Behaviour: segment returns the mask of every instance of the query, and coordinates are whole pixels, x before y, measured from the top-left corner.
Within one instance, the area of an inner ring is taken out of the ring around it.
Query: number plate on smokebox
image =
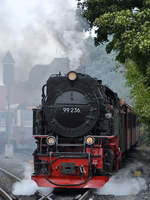
[[[75,163],[74,163],[65,162],[61,163],[61,174],[66,175],[75,175],[76,173],[76,167]]]

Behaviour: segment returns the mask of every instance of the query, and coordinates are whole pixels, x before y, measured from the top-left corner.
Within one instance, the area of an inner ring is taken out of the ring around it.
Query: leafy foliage
[[[137,113],[140,114],[141,120],[145,122],[150,126],[150,0],[111,0],[83,0],[82,2],[78,0],[79,7],[82,8],[82,13],[84,17],[86,17],[91,27],[97,27],[96,31],[95,44],[98,45],[107,41],[106,50],[108,54],[112,51],[117,51],[116,60],[125,65],[126,70],[125,76],[127,80],[127,84],[132,87],[131,94],[134,100],[134,106]],[[112,35],[112,37],[109,36]]]
[[[86,40],[86,53],[84,54],[84,58],[82,58],[82,66],[87,66],[85,67],[86,68],[82,67],[82,72],[84,72],[92,76],[102,80],[102,83],[106,85],[112,89],[113,91],[117,93],[120,98],[125,97],[126,102],[129,104],[131,104],[130,92],[130,88],[127,87],[125,83],[125,79],[122,73],[116,73],[116,64],[115,59],[116,54],[113,51],[112,53],[108,55],[105,50],[106,45],[101,45],[96,47],[94,44],[94,41],[92,37],[88,37]],[[117,71],[119,70],[120,72],[122,69],[123,68],[118,68]]]
[[[127,71],[125,75],[127,80],[127,84],[131,86],[132,84],[131,96],[133,97],[134,101],[134,106],[135,110],[138,114],[142,122],[147,122],[145,123],[150,124],[150,88],[147,86],[146,81],[146,77],[143,76],[139,70],[137,64],[131,60],[127,60],[126,63],[126,65]]]

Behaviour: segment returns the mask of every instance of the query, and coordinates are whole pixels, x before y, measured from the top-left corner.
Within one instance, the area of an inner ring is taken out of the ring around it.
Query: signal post
[[[5,144],[5,157],[9,158],[12,157],[13,157],[13,146],[10,142],[10,132],[11,126],[10,113],[11,93],[11,88],[14,82],[14,66],[15,62],[13,58],[11,53],[8,51],[6,55],[3,59],[2,61],[3,65],[3,80],[4,84],[7,88],[7,124],[6,122],[7,130],[7,144]]]

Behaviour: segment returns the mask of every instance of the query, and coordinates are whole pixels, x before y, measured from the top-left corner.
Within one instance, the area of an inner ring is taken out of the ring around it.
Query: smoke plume
[[[12,192],[15,195],[25,195],[29,196],[34,194],[36,191],[40,191],[41,193],[46,195],[47,194],[53,191],[53,189],[51,188],[46,188],[38,187],[36,183],[32,180],[31,181],[32,170],[31,166],[28,164],[27,163],[24,167],[24,178],[21,182],[17,182],[13,185]]]
[[[69,57],[71,69],[77,68],[80,64],[80,60],[84,52],[84,33],[79,29],[79,25],[75,14],[76,12],[76,0],[66,0],[65,2],[62,0],[43,0],[45,1],[37,0],[30,0],[25,1],[15,0],[3,0],[1,2],[0,13],[1,11],[0,26],[1,30],[0,35],[0,57],[1,61],[7,51],[10,50],[14,56],[16,63],[17,72],[16,75],[16,79],[27,79],[32,66],[36,64],[49,64],[54,57],[62,57],[67,56]]]
[[[125,168],[122,169],[115,175],[110,178],[109,182],[108,182],[101,188],[97,190],[97,193],[100,195],[114,195],[118,196],[127,195],[135,195],[139,193],[141,191],[147,189],[146,180],[142,177],[138,177],[134,176],[134,172],[139,168],[141,167],[141,163],[133,163],[135,164],[131,164]]]
[[[14,195],[31,195],[35,193],[38,189],[38,188],[37,184],[33,181],[31,179],[32,170],[31,166],[26,164],[25,166],[24,173],[24,178],[21,182],[17,182],[13,185],[13,189],[12,191]]]

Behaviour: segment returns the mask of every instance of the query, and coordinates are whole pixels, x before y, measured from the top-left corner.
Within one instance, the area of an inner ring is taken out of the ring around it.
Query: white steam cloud
[[[140,177],[135,177],[134,174],[135,170],[139,167],[141,167],[141,164],[139,163],[135,163],[130,165],[126,168],[122,169],[115,175],[110,178],[109,182],[107,182],[104,186],[103,188],[97,189],[97,193],[100,195],[114,195],[118,196],[127,195],[135,195],[139,193],[140,191],[148,189],[147,188],[146,181],[144,178]]]
[[[13,185],[12,192],[15,195],[24,195],[28,196],[32,195],[37,191],[39,191],[45,195],[53,191],[53,189],[51,188],[44,188],[38,187],[36,183],[31,179],[32,171],[31,165],[27,164],[25,166],[24,174],[24,178],[21,182],[17,182]]]
[[[146,190],[147,188],[146,180],[142,177],[138,176],[134,176],[134,172],[140,168],[142,168],[143,164],[137,162],[127,166],[127,167],[122,169],[113,176],[111,177],[109,182],[108,182],[101,188],[96,190],[96,193],[100,195],[113,195],[117,196],[130,195],[134,195],[138,194],[141,190]],[[31,180],[32,169],[30,165],[26,163],[25,168],[24,175],[24,179],[20,182],[16,182],[13,186],[13,187],[12,191],[14,195],[29,195],[27,196],[34,194],[37,190],[44,194],[45,195],[52,192],[53,188],[39,188],[35,182]]]
[[[43,0],[45,1],[37,0],[30,0],[25,1],[15,0],[1,0],[1,4],[0,11],[1,15],[0,20],[0,30],[1,28],[0,37],[0,58],[1,60],[9,49],[15,57],[17,70],[16,78],[27,79],[28,77],[28,73],[33,65],[38,64],[49,64],[51,60],[55,57],[60,57],[69,56],[71,69],[77,68],[80,64],[80,60],[84,52],[84,34],[79,29],[75,14],[76,10],[77,4],[76,0],[56,0]]]
[[[35,193],[38,189],[38,188],[37,184],[33,181],[31,179],[32,170],[31,166],[26,164],[25,166],[24,175],[24,179],[20,182],[16,182],[13,186],[13,187],[12,191],[14,195],[31,195]]]

